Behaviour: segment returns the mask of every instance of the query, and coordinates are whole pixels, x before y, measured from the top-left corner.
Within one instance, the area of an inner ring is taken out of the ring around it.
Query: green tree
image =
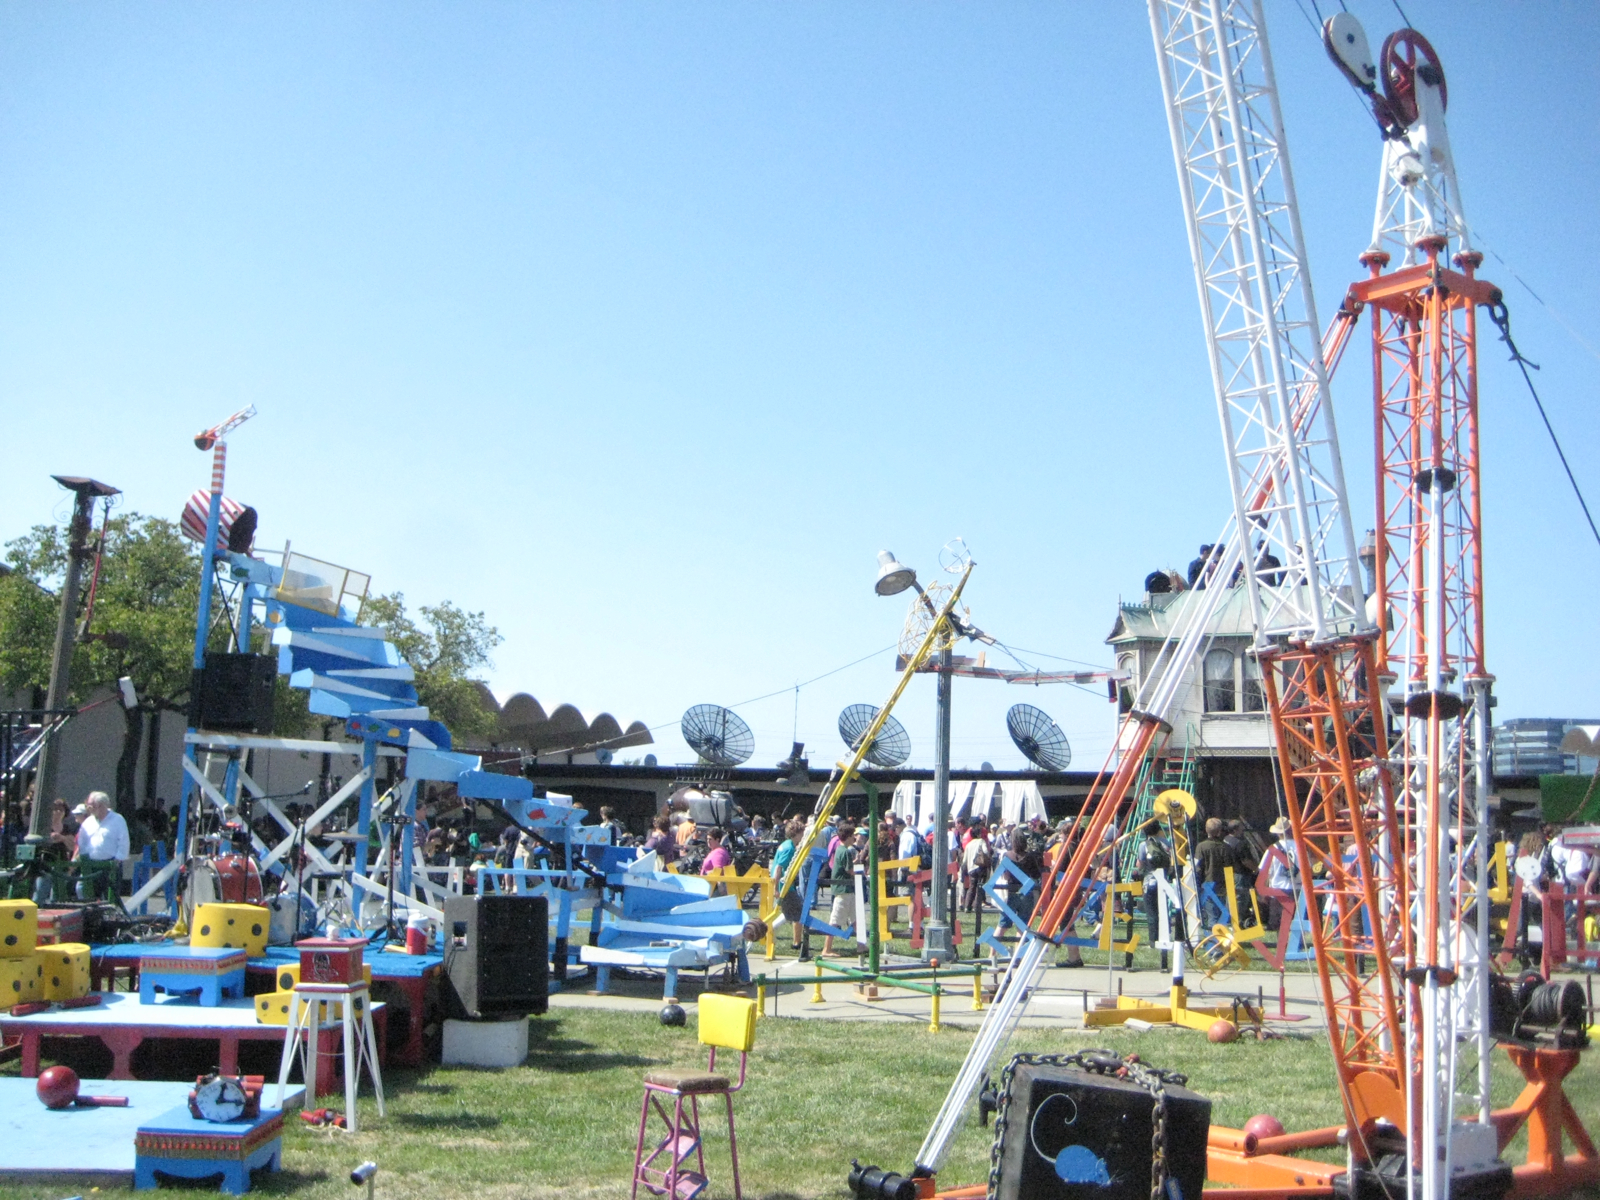
[[[90,567],[76,624],[88,616],[90,627],[75,647],[71,667],[71,703],[80,705],[93,690],[130,677],[138,694],[138,707],[124,710],[125,733],[116,773],[116,804],[125,811],[135,805],[137,760],[148,722],[155,724],[158,743],[162,713],[183,713],[190,688],[195,615],[198,604],[200,558],[198,545],[182,536],[175,522],[128,512],[108,522],[96,579]],[[67,563],[67,530],[62,526],[36,526],[26,535],[6,544],[7,573],[0,580],[0,685],[11,691],[44,687],[48,681],[58,602],[56,593]],[[210,645],[224,649],[228,635],[226,624],[214,624]],[[93,612],[87,611],[93,579]]]
[[[407,611],[403,593],[397,592],[368,599],[362,611],[362,622],[383,627],[405,661],[415,670],[414,685],[421,703],[428,707],[433,718],[447,725],[455,739],[480,742],[494,736],[498,715],[481,701],[475,671],[492,665],[490,655],[503,640],[497,629],[487,623],[483,612],[469,613],[446,600],[437,606],[423,605],[418,609],[423,625],[413,620]]]

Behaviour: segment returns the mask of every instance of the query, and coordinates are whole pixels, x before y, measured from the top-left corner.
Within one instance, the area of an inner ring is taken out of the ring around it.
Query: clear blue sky
[[[980,564],[969,590],[974,620],[1016,646],[1101,664],[1116,605],[1154,566],[1183,564],[1222,524],[1226,485],[1148,24],[1142,3],[585,3],[7,4],[0,12],[0,539],[66,512],[50,472],[92,474],[124,489],[130,508],[173,517],[209,473],[190,436],[250,401],[262,414],[232,438],[228,492],[261,510],[261,538],[371,572],[377,589],[484,610],[503,633],[492,686],[660,724],[697,701],[735,703],[821,674],[894,642],[905,606],[871,594],[875,551],[888,546],[929,575],[947,538],[964,535]],[[1444,59],[1463,194],[1559,432],[1591,497],[1600,501],[1595,295],[1599,10],[1589,4],[1404,2]],[[1488,341],[1482,383],[1489,652],[1504,716],[1600,714],[1591,646],[1600,559],[1519,378]],[[1268,0],[1274,48],[1321,311],[1330,316],[1369,237],[1378,136],[1293,0]],[[1009,703],[1038,702],[1068,730],[1082,767],[1100,764],[1112,724],[1103,696],[957,682],[954,761],[1021,766],[1002,724]],[[846,702],[880,702],[894,682],[886,654],[801,691],[798,729],[821,763],[840,751],[833,720]],[[1335,384],[1358,530],[1371,525],[1369,382],[1353,353]],[[793,694],[745,707],[765,764],[788,750]],[[931,763],[932,680],[920,679],[902,710],[919,764]],[[1390,0],[1348,0],[1376,43],[1400,21]],[[668,763],[690,757],[670,727],[654,750]]]

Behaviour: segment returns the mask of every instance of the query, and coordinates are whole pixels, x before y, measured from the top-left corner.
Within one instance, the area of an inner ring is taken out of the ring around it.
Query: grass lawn
[[[389,1074],[387,1117],[379,1120],[368,1099],[362,1101],[361,1134],[329,1134],[289,1122],[282,1173],[257,1176],[257,1192],[327,1200],[356,1200],[346,1173],[365,1158],[379,1162],[377,1194],[384,1198],[626,1197],[641,1097],[640,1076],[651,1066],[704,1064],[693,1028],[664,1029],[652,1015],[564,1008],[531,1022],[531,1054],[525,1066],[503,1071],[437,1067]],[[850,1158],[907,1169],[972,1037],[952,1027],[931,1035],[924,1025],[769,1019],[760,1022],[746,1090],[734,1097],[746,1194],[755,1197],[842,1197]],[[1314,1036],[1213,1047],[1196,1033],[1085,1030],[1018,1030],[1011,1051],[1063,1052],[1101,1044],[1189,1074],[1192,1088],[1213,1099],[1216,1122],[1237,1126],[1256,1112],[1271,1111],[1292,1128],[1331,1124],[1340,1117],[1324,1038]],[[948,1186],[985,1179],[991,1132],[974,1124],[962,1131],[941,1176]],[[1568,1093],[1593,1128],[1600,1125],[1600,1062],[1589,1059],[1569,1081]],[[707,1120],[712,1196],[731,1196],[726,1137]],[[1496,1059],[1497,1104],[1510,1100],[1520,1084],[1504,1056]],[[0,1188],[0,1200],[54,1200],[60,1189]]]

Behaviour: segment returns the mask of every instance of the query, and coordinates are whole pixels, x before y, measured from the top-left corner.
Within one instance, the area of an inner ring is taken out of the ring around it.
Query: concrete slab
[[[853,982],[824,971],[821,1003],[814,1003],[815,963],[782,957],[770,962],[753,959],[751,976],[767,979],[767,1014],[787,1018],[930,1023],[932,1004],[930,996],[882,985],[876,1001],[859,996]],[[1170,975],[1154,970],[1108,972],[1104,965],[1078,968],[1048,967],[1019,1024],[1025,1027],[1081,1028],[1086,1002],[1091,1009],[1102,996],[1121,994],[1165,1002],[1171,985]],[[1280,976],[1275,972],[1237,972],[1209,982],[1200,973],[1188,973],[1185,982],[1195,1006],[1221,1006],[1235,998],[1262,1003],[1270,1019],[1278,1013]],[[550,1008],[599,1008],[653,1015],[661,1008],[659,996],[648,994],[656,985],[641,980],[633,996],[615,982],[611,993],[602,996],[591,991],[565,990],[550,996]],[[1311,972],[1293,972],[1283,976],[1283,1012],[1301,1019],[1293,1024],[1304,1032],[1323,1029],[1317,979]],[[976,1029],[988,1009],[972,1009],[970,976],[951,976],[941,1000],[941,1025]],[[691,988],[680,986],[680,1003],[693,1008]],[[828,964],[855,967],[854,959],[826,959]],[[993,986],[995,974],[985,970],[984,987]],[[911,965],[910,960],[895,960],[901,965]]]

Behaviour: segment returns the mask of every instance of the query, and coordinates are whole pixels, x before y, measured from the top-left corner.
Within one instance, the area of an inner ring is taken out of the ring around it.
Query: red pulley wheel
[[[1436,72],[1442,108],[1448,108],[1447,84],[1439,56],[1425,37],[1414,29],[1404,28],[1389,35],[1385,40],[1379,59],[1379,72],[1385,96],[1394,112],[1408,125],[1417,120],[1416,78],[1419,71]]]

